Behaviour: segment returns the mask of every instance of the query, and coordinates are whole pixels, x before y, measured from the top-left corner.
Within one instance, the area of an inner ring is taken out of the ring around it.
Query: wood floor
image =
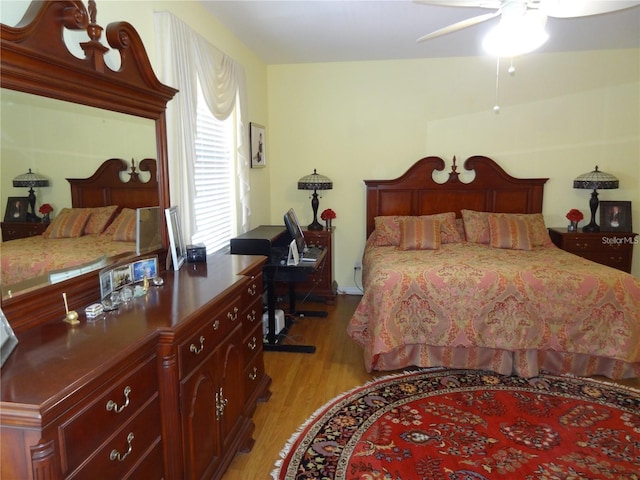
[[[317,349],[314,354],[275,352],[265,352],[265,367],[272,380],[270,401],[259,404],[253,417],[256,428],[254,433],[255,445],[250,453],[236,456],[222,480],[255,480],[268,479],[281,450],[291,435],[313,412],[339,394],[381,376],[387,375],[391,372],[366,373],[363,366],[362,350],[346,334],[346,326],[359,301],[360,296],[340,295],[335,305],[327,306],[320,304],[297,304],[298,308],[311,309],[326,309],[330,315],[326,318],[309,317],[295,320],[286,343],[313,344]],[[640,379],[619,382],[640,389]]]

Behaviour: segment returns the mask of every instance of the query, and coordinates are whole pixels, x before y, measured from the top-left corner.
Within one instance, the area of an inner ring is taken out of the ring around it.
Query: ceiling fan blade
[[[458,22],[428,34],[417,39],[417,42],[422,42],[428,40],[472,26],[494,18],[500,15],[501,11],[499,11],[474,17]]]
[[[502,1],[500,0],[428,0],[412,0],[417,3],[428,5],[440,6],[455,7],[465,7],[484,8],[497,9],[501,7]]]
[[[601,14],[620,10],[640,5],[640,1],[620,0],[592,0],[576,2],[577,1],[555,0],[542,0],[540,4],[540,10],[549,17],[562,18],[569,18],[578,17]]]

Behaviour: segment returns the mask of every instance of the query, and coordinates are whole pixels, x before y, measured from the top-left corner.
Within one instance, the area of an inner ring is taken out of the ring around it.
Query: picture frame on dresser
[[[28,197],[8,197],[6,209],[5,211],[4,222],[27,222],[27,217],[29,201]]]
[[[632,222],[631,201],[600,201],[600,230],[604,232],[632,232]]]
[[[0,366],[4,365],[6,360],[18,344],[17,338],[4,314],[0,308]]]
[[[186,260],[186,248],[182,236],[179,218],[178,210],[175,205],[165,209],[166,220],[168,232],[171,254],[171,258],[174,270],[179,270]]]

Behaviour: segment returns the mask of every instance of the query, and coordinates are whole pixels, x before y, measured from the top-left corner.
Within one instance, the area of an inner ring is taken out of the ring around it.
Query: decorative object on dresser
[[[325,209],[321,214],[321,219],[325,221],[326,226],[326,230],[330,230],[332,227],[332,220],[336,218],[336,213],[331,209]]]
[[[176,206],[172,206],[172,207],[165,209],[166,219],[171,251],[171,258],[174,270],[179,270],[181,266],[185,263],[187,254],[185,244],[183,240],[180,224],[178,210]]]
[[[42,218],[42,222],[47,224],[50,223],[51,219],[50,215],[53,211],[53,207],[48,203],[45,203],[40,206],[39,211],[43,216]]]
[[[322,230],[323,228],[317,219],[317,215],[319,204],[317,190],[329,190],[333,188],[333,183],[329,178],[316,172],[314,168],[314,172],[299,179],[298,184],[298,190],[313,190],[312,199],[311,203],[313,212],[313,222],[307,226],[308,230]]]
[[[30,210],[27,214],[27,221],[35,222],[39,222],[42,220],[35,214],[35,206],[36,198],[33,187],[44,187],[49,186],[49,180],[45,177],[39,174],[32,172],[30,167],[27,173],[19,175],[13,179],[13,186],[20,188],[20,187],[29,188],[29,192],[28,199]]]
[[[599,203],[597,189],[617,189],[619,186],[619,180],[614,176],[605,172],[600,171],[596,164],[595,170],[578,176],[573,182],[573,188],[584,189],[593,189],[589,203],[591,214],[591,222],[583,227],[583,232],[597,232],[601,229],[597,224],[595,218]]]
[[[600,218],[601,230],[605,232],[632,232],[632,220],[631,201],[600,201]]]
[[[266,166],[266,150],[265,141],[266,143],[265,127],[261,125],[251,122],[250,125],[250,134],[251,156],[251,168],[260,168]]]
[[[574,232],[578,230],[578,224],[584,217],[581,211],[577,209],[572,209],[566,214],[566,218],[570,221],[570,223],[567,228],[567,232]]]
[[[630,273],[632,265],[633,248],[639,238],[636,233],[610,232],[568,232],[561,228],[549,228],[549,234],[552,241],[557,247],[568,252],[598,263],[605,265]]]
[[[29,201],[28,197],[8,197],[7,204],[5,212],[4,222],[25,222],[27,221]]]

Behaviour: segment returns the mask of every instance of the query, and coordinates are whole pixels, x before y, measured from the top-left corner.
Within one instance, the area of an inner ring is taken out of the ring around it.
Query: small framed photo
[[[104,269],[100,271],[99,277],[100,281],[101,299],[104,299],[113,292],[112,272],[111,268],[107,268],[109,269]]]
[[[156,255],[155,256],[142,259],[133,263],[133,282],[135,283],[143,281],[145,277],[150,280],[157,276],[158,272],[158,260]]]
[[[266,166],[265,132],[265,127],[255,123],[250,123],[250,134],[251,156],[251,168],[260,168]]]
[[[112,281],[112,285],[114,289],[119,289],[124,286],[133,283],[133,280],[131,270],[131,264],[127,264],[120,266],[116,267],[111,271]]]
[[[176,206],[172,206],[172,207],[165,209],[166,220],[168,231],[173,269],[177,271],[185,263],[187,254],[186,253],[186,247],[182,237],[182,233],[180,225],[178,211]]]
[[[6,210],[5,213],[4,222],[27,222],[28,202],[28,197],[8,197]]]
[[[604,232],[632,232],[631,201],[600,201],[600,230]]]

